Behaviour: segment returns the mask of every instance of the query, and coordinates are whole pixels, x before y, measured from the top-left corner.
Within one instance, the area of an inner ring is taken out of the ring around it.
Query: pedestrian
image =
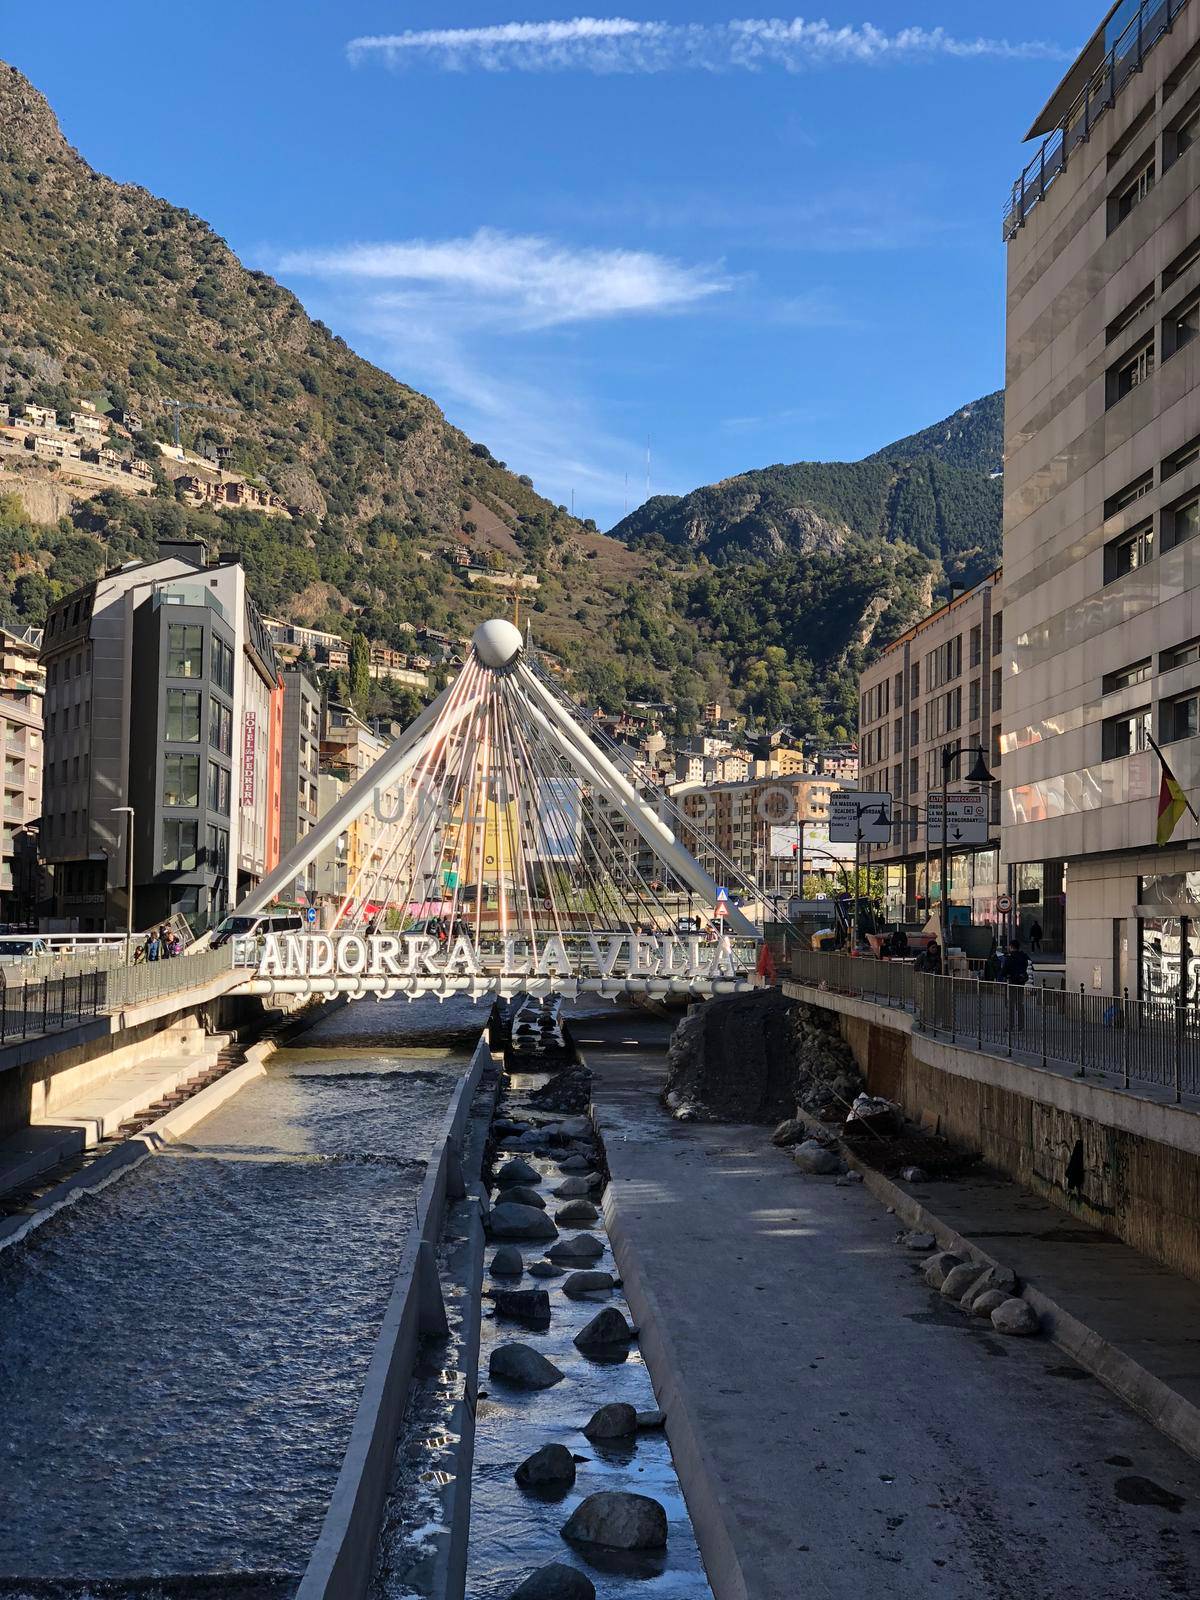
[[[1039,920],[1035,919],[1031,924],[1029,929],[1030,947],[1032,953],[1040,953],[1042,948],[1043,930]]]
[[[158,932],[153,929],[147,934],[146,947],[146,960],[150,962],[157,962],[160,958],[160,942]]]
[[[1023,1032],[1025,1025],[1025,1007],[1024,994],[1029,975],[1029,958],[1021,948],[1019,941],[1015,937],[1010,943],[1007,954],[1004,959],[1002,978],[1008,988],[1010,1022]]]
[[[993,939],[990,951],[984,963],[981,976],[983,982],[994,983],[1000,980],[1003,968],[1003,960],[998,949],[996,941]]]
[[[159,959],[169,959],[174,953],[171,946],[171,937],[169,929],[164,924],[159,930]]]
[[[934,936],[928,940],[924,951],[918,956],[914,965],[916,970],[927,974],[938,975],[942,974],[942,958],[939,942]]]

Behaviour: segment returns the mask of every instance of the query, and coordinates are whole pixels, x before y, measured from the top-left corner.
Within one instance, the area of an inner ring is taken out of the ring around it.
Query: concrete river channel
[[[267,1070],[165,1151],[69,1207],[0,1255],[0,1597],[214,1595],[244,1600],[292,1594],[322,1524],[434,1140],[486,1014],[482,1006],[399,1001],[355,1004],[329,1014],[268,1061]]]

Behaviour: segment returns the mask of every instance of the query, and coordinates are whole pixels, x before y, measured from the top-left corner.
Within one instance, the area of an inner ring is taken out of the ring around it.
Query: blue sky
[[[609,526],[645,494],[647,438],[652,492],[679,492],[753,466],[805,458],[856,458],[1002,384],[1004,251],[999,226],[1007,189],[1024,158],[1019,138],[1104,10],[1098,1],[836,0],[767,26],[716,0],[668,0],[646,7],[581,8],[458,0],[387,4],[355,0],[208,0],[203,8],[128,0],[106,12],[69,0],[49,14],[34,6],[7,12],[1,53],[50,97],[68,136],[95,167],[164,195],[209,219],[248,263],[270,270],[362,353],[438,400],[452,419],[550,495]]]

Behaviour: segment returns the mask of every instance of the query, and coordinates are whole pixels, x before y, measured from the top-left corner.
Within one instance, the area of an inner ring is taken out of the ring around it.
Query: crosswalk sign
[[[713,912],[714,919],[726,919],[729,914],[729,898],[727,890],[723,887],[718,890]]]

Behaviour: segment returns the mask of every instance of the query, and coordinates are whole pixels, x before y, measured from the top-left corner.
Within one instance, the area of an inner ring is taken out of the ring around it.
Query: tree
[[[366,713],[370,694],[369,647],[366,637],[359,631],[352,635],[350,646],[349,677],[349,697],[352,708],[361,715]]]

